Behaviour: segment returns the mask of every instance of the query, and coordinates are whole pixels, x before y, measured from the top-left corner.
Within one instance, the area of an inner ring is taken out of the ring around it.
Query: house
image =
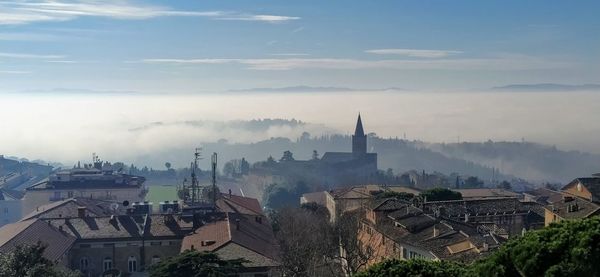
[[[326,207],[330,214],[330,221],[334,222],[341,214],[363,208],[370,204],[375,194],[386,192],[406,193],[410,193],[414,195],[419,195],[420,191],[416,189],[402,186],[362,185],[364,186],[356,186],[333,189],[334,190],[309,193],[303,194],[300,199],[300,203],[303,204],[313,202],[325,207]]]
[[[264,216],[258,215],[248,215],[233,213],[225,213],[224,217],[208,223],[195,229],[193,233],[186,236],[183,240],[181,247],[181,252],[188,250],[207,251],[214,252],[224,259],[236,259],[243,258],[249,262],[244,264],[245,269],[239,276],[270,276],[277,275],[277,267],[280,265],[278,261],[278,250],[273,232],[270,224]]]
[[[484,224],[493,225],[505,231],[508,236],[516,236],[521,235],[524,230],[536,229],[543,227],[544,217],[544,212],[543,205],[533,202],[523,202],[516,198],[502,197],[497,198],[486,197],[457,200],[439,201],[428,201],[421,204],[423,211],[428,214],[436,214],[443,218],[476,224]]]
[[[362,221],[358,236],[362,246],[365,247],[365,253],[370,253],[369,265],[390,258],[396,258],[405,260],[417,258],[435,260],[449,260],[467,262],[471,262],[484,256],[505,241],[502,237],[496,235],[488,230],[480,228],[473,224],[445,219],[424,213],[423,211],[409,203],[395,199],[382,199],[374,201],[365,211],[365,217]]]
[[[586,218],[600,214],[600,174],[595,174],[591,177],[579,178],[575,179],[563,187],[561,190],[562,199],[548,204],[545,208],[545,224],[546,226],[554,222],[558,222],[564,220]]]

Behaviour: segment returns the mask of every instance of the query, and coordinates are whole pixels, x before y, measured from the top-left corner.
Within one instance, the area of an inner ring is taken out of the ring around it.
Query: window
[[[152,264],[156,264],[156,263],[160,262],[160,257],[158,255],[154,255],[152,258],[151,262]]]
[[[153,246],[160,246],[163,244],[160,242],[150,242],[150,245]]]
[[[80,248],[91,248],[91,245],[89,244],[80,244]]]
[[[4,209],[4,213],[7,214],[8,214],[8,210],[9,212],[8,208],[5,207]]]
[[[68,198],[73,198],[74,194],[73,191],[68,191]]]
[[[80,258],[80,264],[79,266],[80,270],[84,271],[88,269],[89,265],[89,261],[87,257],[84,257]]]
[[[104,257],[103,264],[103,270],[106,271],[112,269],[113,265],[112,264],[112,259],[110,257],[106,257],[105,259]]]
[[[409,258],[408,251],[407,249],[403,247],[402,251],[402,255],[403,259],[407,259]]]
[[[128,259],[128,270],[130,273],[135,272],[137,272],[137,261],[135,257],[134,256],[130,256]]]
[[[115,246],[115,244],[113,243],[105,243],[104,242],[103,247],[107,248],[111,248]]]

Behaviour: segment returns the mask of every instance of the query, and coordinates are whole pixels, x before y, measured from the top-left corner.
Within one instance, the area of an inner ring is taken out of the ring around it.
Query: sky
[[[393,87],[414,90],[476,90],[516,83],[562,83],[571,84],[600,83],[600,16],[600,1],[293,1],[22,1],[0,1],[0,91],[20,92],[65,90],[158,93],[211,93],[232,90],[306,85],[373,89]]]
[[[362,112],[367,130],[384,137],[402,137],[437,142],[504,140],[540,142],[566,149],[599,153],[600,92],[514,92],[494,91],[489,88],[505,85],[551,83],[574,85],[600,84],[600,1],[348,1],[33,1],[0,1],[0,154],[68,163],[87,159],[93,151],[111,160],[143,161],[145,155],[176,145],[192,149],[203,142],[225,138],[233,142],[250,142],[277,136],[296,138],[304,129],[275,129],[263,134],[213,128],[182,128],[176,123],[191,120],[227,121],[267,118],[294,118],[310,123],[308,130],[314,135],[332,132],[347,133],[352,130],[357,113]],[[137,133],[130,130],[159,121],[176,126]],[[277,91],[277,87],[313,86],[310,92]]]

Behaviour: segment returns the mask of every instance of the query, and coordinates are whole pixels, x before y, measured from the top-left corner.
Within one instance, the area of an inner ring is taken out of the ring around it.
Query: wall
[[[89,265],[86,272],[93,276],[97,276],[104,271],[103,265],[104,259],[108,257],[112,259],[113,267],[124,273],[128,273],[128,257],[133,256],[137,261],[137,270],[142,272],[143,268],[141,256],[142,252],[142,241],[132,239],[125,241],[113,241],[107,240],[103,242],[87,243],[84,241],[76,243],[70,251],[69,255],[70,267],[73,269],[81,270],[80,265],[80,261],[82,257],[86,257],[89,261]],[[162,240],[144,241],[144,251],[146,268],[152,264],[152,258],[157,255],[161,260],[179,254],[181,246],[181,240],[175,239],[170,240]],[[159,243],[161,245],[154,245]]]
[[[0,200],[0,227],[7,224],[19,221],[23,217],[22,209],[22,205],[21,200],[9,199],[11,200]]]

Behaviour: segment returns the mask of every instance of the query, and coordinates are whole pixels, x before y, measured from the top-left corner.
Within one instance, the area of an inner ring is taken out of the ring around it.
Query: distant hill
[[[600,91],[600,84],[593,84],[571,85],[566,84],[544,83],[540,84],[513,84],[504,86],[494,87],[493,86],[492,90],[497,91],[521,91],[542,92],[565,91]]]
[[[275,92],[301,93],[302,92],[338,92],[369,91],[401,91],[405,89],[393,87],[388,88],[362,89],[342,87],[323,87],[301,86],[288,86],[290,87],[268,88],[253,88],[247,89],[229,90],[229,92],[262,92],[266,93]]]

